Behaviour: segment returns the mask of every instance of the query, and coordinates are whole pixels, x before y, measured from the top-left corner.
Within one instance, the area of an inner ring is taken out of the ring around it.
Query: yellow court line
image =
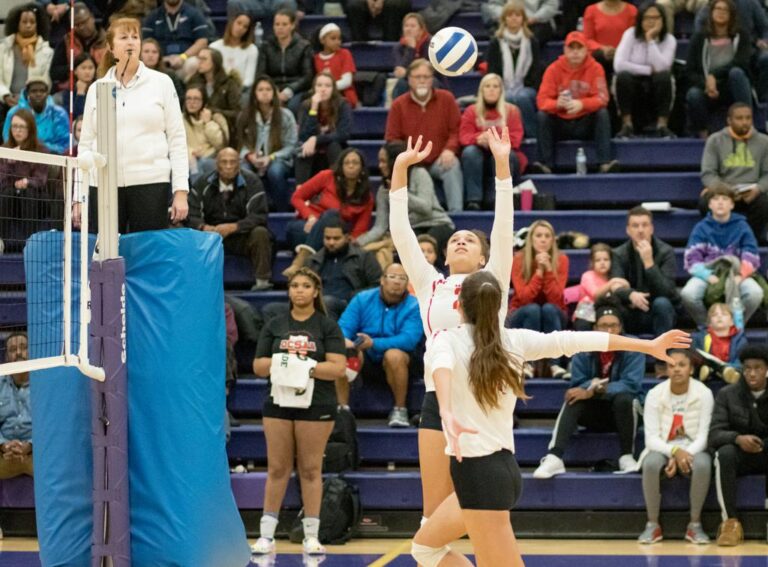
[[[411,542],[410,540],[406,540],[396,547],[372,563],[367,566],[370,567],[383,567],[387,565],[398,557],[404,552],[410,548]]]

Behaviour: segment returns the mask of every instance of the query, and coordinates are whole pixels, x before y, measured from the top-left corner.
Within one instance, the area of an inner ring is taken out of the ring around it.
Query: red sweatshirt
[[[331,74],[336,81],[340,80],[343,74],[349,72],[353,74],[357,71],[352,53],[347,48],[341,48],[329,58],[321,57],[320,53],[314,54],[314,64],[316,73],[326,70]],[[351,86],[343,90],[341,93],[353,109],[357,107],[358,99],[354,83]]]
[[[512,311],[520,307],[533,303],[540,304],[550,303],[555,305],[565,312],[564,290],[567,282],[569,263],[567,255],[560,253],[557,269],[557,279],[554,272],[548,270],[540,277],[535,271],[527,283],[524,279],[523,274],[524,256],[521,250],[514,257],[511,281],[515,292],[510,305]]]
[[[609,15],[599,9],[597,4],[593,4],[587,7],[584,13],[584,34],[588,41],[588,48],[593,51],[605,45],[614,47],[618,47],[624,32],[635,25],[638,10],[636,6],[625,2],[624,9],[617,14]]]
[[[291,198],[291,204],[296,210],[300,218],[307,219],[313,215],[318,217],[327,210],[332,209],[339,210],[341,218],[351,226],[351,236],[356,238],[368,230],[370,226],[374,202],[372,196],[369,191],[366,201],[362,204],[342,204],[337,194],[336,184],[332,170],[328,169],[321,171],[304,183],[297,186]]]
[[[385,138],[386,142],[398,140],[406,141],[409,136],[413,137],[414,142],[419,135],[423,136],[424,142],[432,141],[433,145],[431,154],[424,160],[424,165],[431,165],[439,156],[444,149],[449,149],[458,156],[460,147],[459,140],[459,128],[461,117],[458,105],[453,95],[448,91],[441,89],[433,89],[431,97],[424,108],[415,101],[409,91],[394,100],[390,109],[387,120]]]
[[[577,119],[606,107],[609,101],[609,97],[603,68],[591,55],[587,55],[585,60],[578,68],[571,67],[563,54],[546,69],[540,85],[536,100],[538,109],[566,120]],[[560,93],[565,90],[570,90],[572,97],[581,101],[584,105],[581,112],[571,115],[563,108],[557,108],[557,100]]]
[[[459,134],[460,144],[464,147],[475,144],[479,135],[486,132],[488,128],[493,127],[500,133],[503,126],[499,113],[495,108],[486,111],[484,120],[480,120],[477,116],[475,104],[466,107],[461,119]],[[524,131],[519,109],[515,105],[507,104],[507,124],[512,148],[520,163],[521,172],[525,171],[528,162],[527,157],[520,149]]]

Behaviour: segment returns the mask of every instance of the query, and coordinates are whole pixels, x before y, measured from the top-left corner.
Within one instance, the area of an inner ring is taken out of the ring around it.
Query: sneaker
[[[539,467],[533,472],[533,478],[538,479],[548,479],[560,474],[564,474],[566,471],[563,460],[552,454],[547,454],[543,459],[542,457]]]
[[[314,537],[308,537],[304,539],[302,544],[304,553],[311,556],[316,555],[324,555],[326,552],[325,548],[320,542],[318,538]]]
[[[616,137],[620,139],[629,139],[635,137],[634,129],[632,125],[626,124],[625,123],[617,134]]]
[[[689,523],[686,530],[685,537],[686,540],[692,543],[701,545],[708,544],[711,542],[710,538],[704,531],[701,523]]]
[[[699,379],[702,383],[703,382],[707,381],[710,376],[711,372],[711,368],[709,366],[703,365],[702,366],[699,371]]]
[[[394,407],[389,414],[388,421],[388,426],[391,428],[405,428],[410,426],[407,408],[402,408]]]
[[[267,555],[275,553],[276,547],[275,540],[270,538],[260,537],[251,547],[251,553],[254,555]]]
[[[534,376],[534,371],[533,366],[529,363],[525,362],[523,370],[525,379],[532,379]]]
[[[550,371],[553,378],[559,379],[563,379],[567,373],[566,369],[556,364],[552,364],[550,367]]]
[[[624,473],[629,472],[633,472],[638,470],[638,463],[634,458],[632,454],[625,454],[620,457],[619,462],[619,470]]]
[[[662,529],[658,523],[651,522],[647,522],[644,530],[638,538],[638,543],[650,545],[662,541],[663,539]]]
[[[735,368],[730,366],[726,366],[722,372],[724,381],[729,384],[734,384],[739,380],[740,376],[740,372]]]
[[[736,546],[744,542],[743,528],[739,521],[735,518],[730,518],[721,523],[718,529],[717,544],[719,546]]]
[[[618,160],[612,160],[599,166],[599,173],[618,173],[620,170],[620,166]]]
[[[536,161],[528,166],[528,172],[534,174],[552,174],[552,169],[546,165],[540,162]]]
[[[660,127],[656,129],[656,133],[657,137],[664,139],[673,139],[677,137],[675,133],[671,131],[668,127]]]
[[[263,291],[267,291],[273,289],[274,284],[268,280],[264,279],[256,279],[255,284],[251,287],[251,291],[257,291],[255,292]]]
[[[470,201],[466,203],[465,207],[465,211],[481,211],[482,209],[481,205],[479,202],[475,201]]]

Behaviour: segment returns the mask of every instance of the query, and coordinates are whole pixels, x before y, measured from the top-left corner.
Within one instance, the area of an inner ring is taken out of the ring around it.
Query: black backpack
[[[338,545],[346,542],[354,536],[362,515],[362,508],[358,488],[350,484],[340,477],[332,477],[325,479],[323,485],[323,495],[321,505],[319,539],[321,543]],[[304,512],[302,508],[292,527],[289,536],[291,543],[301,543],[304,537],[302,521]]]
[[[359,457],[356,422],[353,414],[347,410],[339,410],[337,415],[334,427],[327,444],[323,461],[323,473],[337,473],[355,469],[359,463]]]

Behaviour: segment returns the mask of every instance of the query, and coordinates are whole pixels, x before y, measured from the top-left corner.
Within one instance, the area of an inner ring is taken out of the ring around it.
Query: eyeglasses
[[[433,75],[411,75],[409,76],[415,80],[428,80],[433,78]]]
[[[385,274],[384,278],[394,281],[408,281],[408,277],[404,275],[394,274]]]
[[[20,130],[24,131],[29,129],[27,125],[21,124],[12,124],[11,127],[12,130]]]

